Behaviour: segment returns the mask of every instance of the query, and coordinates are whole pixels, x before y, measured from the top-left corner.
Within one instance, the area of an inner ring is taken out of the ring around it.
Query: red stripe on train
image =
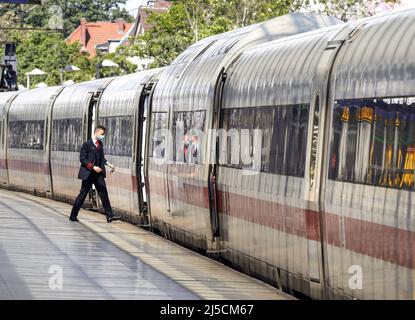
[[[6,162],[8,163],[7,164],[8,170],[21,171],[31,172],[39,174],[49,175],[50,174],[49,170],[49,166],[48,163],[36,162],[25,160],[21,160],[11,159]]]
[[[5,159],[0,159],[0,169],[3,170],[7,170],[7,164]]]
[[[110,170],[107,170],[107,177],[106,182],[108,187],[118,187],[125,190],[131,191],[135,193],[137,192],[137,177],[130,174],[123,173],[119,171],[115,171],[114,173],[110,174]],[[52,172],[54,176],[61,176],[61,177],[77,179],[79,171],[79,166],[66,166],[64,170],[59,170],[52,168]],[[117,185],[112,184],[112,181],[114,181],[117,180]]]
[[[49,167],[47,163],[37,163],[32,161],[22,160],[8,160],[7,164],[9,169],[11,170],[29,172],[34,172],[49,175]],[[120,177],[117,182],[122,182],[116,186],[118,187],[135,192],[137,192],[137,177],[132,175],[123,173],[116,171],[113,174],[109,175],[109,170],[107,170],[107,185],[112,187],[111,180],[116,178],[117,174]],[[61,177],[77,179],[79,170],[79,166],[67,166],[62,169],[57,169],[55,166],[52,170],[54,176],[61,176]],[[4,161],[4,169],[7,169],[6,161],[4,160],[0,160],[0,164]]]
[[[325,220],[326,232],[325,237],[328,244],[339,247],[409,268],[415,269],[415,232],[371,222],[345,217],[343,219],[345,232],[343,242],[340,235],[340,215],[325,212]],[[219,211],[227,215],[312,240],[320,241],[320,230],[319,213],[311,210],[297,208],[268,201],[222,191],[219,191],[218,197],[219,201]],[[169,181],[169,194],[172,199],[179,200],[195,206],[208,209],[207,187],[191,186],[184,183],[180,187]],[[165,183],[161,178],[153,176],[149,178],[151,191],[166,197]],[[185,191],[190,189],[191,193],[181,197]]]
[[[285,206],[274,202],[260,200],[227,192],[219,191],[218,198],[218,208],[219,212],[254,223],[283,231],[313,240],[320,240],[319,225],[319,219],[318,212]],[[179,186],[171,181],[169,181],[169,198],[184,202],[190,205],[197,206],[205,209],[209,209],[209,203],[208,188],[184,183]],[[150,177],[149,184],[151,191],[160,195],[166,197],[167,193],[165,181],[158,177]],[[269,215],[269,211],[276,214]]]

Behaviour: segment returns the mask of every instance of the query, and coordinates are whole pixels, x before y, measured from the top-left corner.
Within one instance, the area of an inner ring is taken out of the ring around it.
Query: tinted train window
[[[110,155],[131,157],[132,155],[133,122],[134,116],[130,116],[116,117],[107,117],[99,119],[101,125],[105,126],[107,130],[105,136],[105,141],[104,145],[106,154]]]
[[[175,112],[173,119],[173,135],[175,143],[173,147],[174,157],[175,161],[188,163],[201,164],[202,160],[202,150],[204,134],[204,128],[206,111],[191,111],[189,112]]]
[[[167,135],[166,137],[168,126],[168,116],[166,112],[156,112],[152,114],[151,120],[150,145],[150,151],[149,153],[150,157],[159,158],[164,158],[165,154],[165,150],[166,144],[165,146]]]
[[[241,169],[253,167],[252,163],[247,165],[240,155],[236,154],[236,162],[235,159],[235,153],[242,153],[242,148],[248,148],[251,156],[255,159],[254,153],[257,146],[260,145],[260,164],[258,168],[261,172],[300,177],[304,177],[309,110],[309,105],[305,104],[297,105],[270,107],[227,109],[222,110],[222,118],[221,128],[225,129],[227,135],[226,146],[226,150],[227,156],[225,162],[220,164],[226,166]],[[244,141],[241,139],[243,130],[249,130],[249,146],[235,146],[235,141]],[[255,130],[259,133],[259,141],[255,140]],[[238,138],[234,140],[234,134],[238,134]]]
[[[44,121],[13,121],[9,123],[9,147],[17,149],[29,149],[44,150]]]
[[[367,184],[377,186],[401,189],[414,189],[415,155],[415,98],[393,98],[389,99],[340,100],[335,102],[333,120],[333,129],[331,141],[331,147],[329,171],[329,178],[333,180]]]
[[[78,118],[74,118],[72,119],[65,119],[53,120],[52,135],[52,151],[77,152],[79,152],[83,143],[82,138],[82,119]]]

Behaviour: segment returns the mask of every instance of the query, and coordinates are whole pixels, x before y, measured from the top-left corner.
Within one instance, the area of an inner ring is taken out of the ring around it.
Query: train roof
[[[256,46],[244,51],[227,71],[228,78],[224,90],[224,108],[231,108],[254,106],[281,105],[311,102],[313,89],[321,68],[331,68],[331,60],[324,61],[325,52],[332,50],[338,43],[343,43],[333,65],[332,78],[335,87],[336,99],[402,96],[410,95],[415,83],[415,64],[413,58],[415,54],[414,32],[415,16],[415,8],[407,8],[368,18],[287,37]]]
[[[17,91],[12,91],[8,92],[0,92],[0,116],[1,118],[4,114],[6,110],[5,109],[7,104],[17,93]]]
[[[119,116],[134,115],[137,109],[142,92],[145,86],[155,78],[164,69],[160,68],[161,69],[153,69],[144,71],[115,78],[107,87],[100,98],[99,109],[100,116]]]
[[[399,97],[411,95],[415,86],[415,7],[402,9],[361,21],[343,46],[336,60],[333,71],[335,85],[336,99],[366,98],[373,97]]]
[[[232,62],[238,54],[252,46],[291,35],[309,31],[332,25],[343,23],[335,18],[319,14],[295,13],[276,18],[257,24],[234,30],[229,32],[204,39],[188,48],[161,74],[159,83],[154,94],[153,108],[156,110],[165,108],[173,105],[177,108],[208,108],[211,103],[208,102],[220,71]]]

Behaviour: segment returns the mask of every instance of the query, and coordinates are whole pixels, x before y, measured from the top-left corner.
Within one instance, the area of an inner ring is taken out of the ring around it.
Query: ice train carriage
[[[65,87],[56,99],[53,106],[52,115],[52,120],[50,160],[51,170],[53,185],[53,196],[55,199],[71,203],[74,201],[80,190],[80,180],[78,180],[79,162],[79,152],[82,145],[91,135],[93,123],[96,116],[97,103],[103,91],[113,79],[101,79],[72,85]],[[86,199],[86,207],[96,207],[96,200],[92,192]]]
[[[216,206],[212,201],[215,187],[213,181],[215,174],[215,168],[210,166],[209,151],[211,143],[208,136],[208,131],[217,120],[219,95],[222,84],[222,71],[244,50],[255,45],[291,35],[340,23],[337,19],[322,15],[300,14],[292,14],[273,19],[260,24],[249,26],[203,40],[191,46],[182,54],[162,73],[155,89],[152,104],[152,132],[159,136],[151,135],[148,158],[148,179],[150,191],[152,225],[166,237],[196,249],[215,251],[219,249],[218,239],[219,235],[218,213]],[[202,134],[186,135],[182,141],[181,135],[189,130],[195,130]],[[167,137],[163,137],[158,134],[165,129],[169,129],[171,134]],[[163,150],[159,145],[164,143],[173,147],[169,150]],[[194,146],[188,153],[185,145],[190,145],[193,139]]]
[[[7,149],[6,154],[9,188],[15,190],[23,190],[38,195],[46,197],[52,197],[52,186],[50,166],[50,143],[51,113],[53,103],[56,97],[61,91],[63,87],[50,87],[48,88],[41,88],[18,93],[9,106],[7,114],[7,136],[6,143]]]
[[[413,204],[414,193],[415,145],[415,8],[365,20],[358,26],[344,43],[332,67],[330,98],[327,105],[325,140],[322,145],[323,159],[321,171],[320,209],[324,230],[325,281],[331,297],[344,294],[361,299],[415,299],[415,208]],[[349,283],[351,266],[359,266],[363,274],[363,289],[351,290]]]
[[[107,87],[103,93],[99,103],[97,123],[105,126],[108,130],[105,143],[105,149],[107,160],[116,165],[117,169],[114,173],[107,176],[107,184],[112,206],[124,215],[124,220],[143,226],[150,224],[147,207],[147,193],[145,187],[144,161],[146,146],[147,120],[152,90],[159,74],[163,69],[155,69],[134,74],[115,78]]]
[[[338,25],[261,45],[245,52],[227,71],[227,79],[224,86],[219,127],[226,130],[239,129],[251,129],[250,141],[254,141],[254,129],[262,129],[261,141],[253,145],[252,154],[260,155],[256,162],[261,165],[254,168],[253,163],[243,163],[241,158],[233,162],[230,156],[219,160],[217,182],[222,241],[222,256],[247,272],[276,283],[280,286],[316,298],[321,297],[323,281],[319,207],[318,194],[320,185],[318,167],[321,162],[321,139],[320,132],[324,132],[324,116],[330,67],[338,48],[335,39],[347,36],[351,30],[348,26]],[[232,140],[220,146],[220,153],[231,154]]]

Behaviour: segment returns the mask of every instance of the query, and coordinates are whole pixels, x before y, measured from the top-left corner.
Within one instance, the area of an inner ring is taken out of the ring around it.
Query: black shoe
[[[114,215],[112,216],[108,218],[107,217],[107,222],[110,223],[114,221],[120,220],[121,218],[121,216],[118,216]]]
[[[80,221],[76,218],[69,218],[70,221],[74,222],[78,222]]]

